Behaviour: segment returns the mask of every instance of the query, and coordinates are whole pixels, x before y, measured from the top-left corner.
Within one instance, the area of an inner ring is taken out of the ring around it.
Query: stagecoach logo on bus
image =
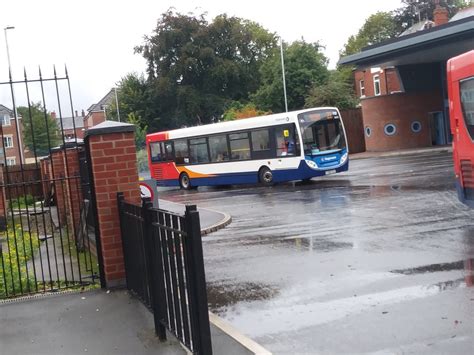
[[[186,189],[203,185],[225,185],[245,183],[260,183],[265,185],[292,180],[308,180],[315,177],[348,170],[348,151],[345,130],[337,108],[314,108],[304,110],[251,118],[155,133],[147,135],[147,144],[151,177],[161,186],[179,186]]]

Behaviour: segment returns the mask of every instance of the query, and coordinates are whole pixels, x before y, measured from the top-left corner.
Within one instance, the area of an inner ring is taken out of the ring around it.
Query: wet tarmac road
[[[315,180],[308,184],[292,183],[266,188],[254,186],[219,188],[200,188],[197,192],[167,191],[159,196],[176,202],[189,202],[231,214],[234,222],[224,229],[205,237],[204,246],[209,301],[212,309],[240,330],[276,354],[321,353],[431,353],[465,354],[474,352],[474,212],[458,202],[455,191],[450,153],[432,153],[416,156],[377,158],[351,161],[350,172]]]

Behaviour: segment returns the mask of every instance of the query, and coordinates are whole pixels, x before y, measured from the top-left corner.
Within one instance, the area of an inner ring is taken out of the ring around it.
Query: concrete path
[[[168,334],[167,341],[161,343],[155,335],[152,313],[138,300],[130,296],[128,292],[123,290],[106,293],[103,289],[80,293],[66,293],[54,295],[34,297],[31,299],[0,302],[0,354],[42,355],[63,354],[156,354],[163,355],[188,353],[172,335]],[[211,333],[214,355],[224,354],[229,355],[270,354],[252,341],[237,333],[222,321],[211,323]],[[211,319],[215,320],[217,316],[211,315]]]
[[[231,216],[225,213],[205,208],[200,208],[198,204],[198,211],[200,215],[201,228],[201,232],[203,235],[208,234],[222,228],[231,223]],[[184,214],[185,210],[185,205],[183,204],[160,199],[159,202],[159,208],[170,211],[176,213]]]

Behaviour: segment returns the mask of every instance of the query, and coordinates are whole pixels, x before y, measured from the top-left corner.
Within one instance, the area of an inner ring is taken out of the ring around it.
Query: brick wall
[[[365,97],[367,98],[375,96],[374,87],[374,76],[378,75],[380,82],[380,87],[381,95],[386,95],[391,93],[400,92],[402,89],[400,80],[397,69],[392,67],[387,68],[381,68],[381,70],[376,72],[371,72],[370,68],[368,69],[355,71],[354,75],[355,83],[355,88],[357,97],[361,97],[360,82],[362,80],[364,80],[365,93]]]
[[[364,127],[370,127],[371,133],[370,137],[365,137],[367,151],[386,151],[407,148],[426,147],[431,145],[430,116],[429,112],[442,111],[443,100],[441,92],[426,92],[407,94],[404,93],[374,97],[365,99],[361,101],[363,117]],[[389,123],[393,123],[397,129],[396,134],[392,136],[387,136],[384,132],[384,126]],[[420,121],[422,130],[418,133],[414,133],[411,129],[411,125],[413,121]]]

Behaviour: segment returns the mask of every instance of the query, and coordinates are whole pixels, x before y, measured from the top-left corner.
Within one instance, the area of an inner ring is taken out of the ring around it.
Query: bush
[[[34,196],[28,194],[28,195],[18,197],[9,201],[9,205],[10,209],[24,209],[28,207],[30,207],[34,205],[36,201]]]
[[[34,254],[39,248],[39,241],[35,233],[27,232],[22,230],[20,225],[16,225],[14,229],[10,228],[0,236],[1,249],[0,264],[0,299],[23,292],[30,292],[36,289],[35,280],[33,270],[27,268],[27,263],[33,258]]]

